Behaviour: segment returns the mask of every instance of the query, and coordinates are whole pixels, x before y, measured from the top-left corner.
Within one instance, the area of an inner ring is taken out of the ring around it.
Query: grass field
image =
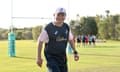
[[[120,72],[120,41],[110,41],[110,40],[105,43],[97,43],[95,47],[90,46],[77,48],[78,52],[79,50],[80,60],[77,62],[75,62],[73,58],[73,55],[68,54],[68,62],[69,72]],[[20,41],[16,41],[16,57],[9,57],[8,54],[8,41],[0,41],[0,72],[47,72],[46,63],[45,59],[44,58],[44,54],[43,57],[44,63],[42,68],[39,68],[36,64],[37,45],[37,42],[35,42],[31,40],[18,40]]]

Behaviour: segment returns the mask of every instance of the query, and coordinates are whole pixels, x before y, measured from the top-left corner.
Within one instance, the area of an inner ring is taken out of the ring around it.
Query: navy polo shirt
[[[66,49],[67,43],[69,36],[69,26],[65,23],[60,27],[57,26],[52,23],[49,23],[45,28],[45,29],[47,33],[49,38],[49,42],[45,44],[45,50],[44,48],[45,52],[45,53],[49,54],[60,55],[65,55],[66,53]]]

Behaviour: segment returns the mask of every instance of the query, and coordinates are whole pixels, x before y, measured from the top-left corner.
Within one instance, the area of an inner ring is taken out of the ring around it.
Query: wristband
[[[76,51],[72,52],[75,54],[78,54],[78,52]]]

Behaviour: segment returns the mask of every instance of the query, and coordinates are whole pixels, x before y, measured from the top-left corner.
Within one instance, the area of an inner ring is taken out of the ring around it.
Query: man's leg
[[[68,72],[68,70],[67,65],[63,66],[59,66],[60,70],[60,72]]]
[[[48,69],[48,72],[61,72],[59,66],[58,65],[54,63],[55,64],[51,64],[47,65]]]

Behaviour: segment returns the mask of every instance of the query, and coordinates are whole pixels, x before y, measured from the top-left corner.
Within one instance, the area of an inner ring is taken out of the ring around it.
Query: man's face
[[[65,18],[66,18],[66,14],[62,13],[57,13],[59,14],[54,14],[54,19],[55,17],[56,22],[60,22],[60,23],[64,22]]]

